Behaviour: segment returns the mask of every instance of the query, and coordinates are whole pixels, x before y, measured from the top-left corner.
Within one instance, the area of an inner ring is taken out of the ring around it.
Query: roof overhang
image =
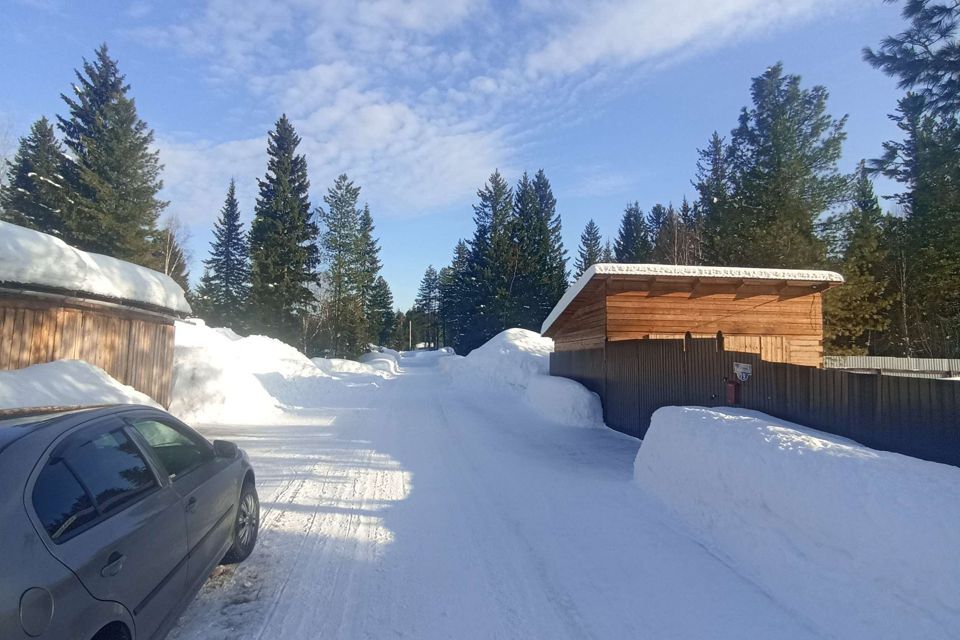
[[[542,324],[541,333],[545,335],[559,318],[579,299],[593,282],[614,277],[621,280],[651,283],[656,282],[694,283],[771,284],[804,286],[818,292],[841,284],[845,281],[840,274],[830,271],[701,266],[601,263],[590,266],[576,282],[569,287]]]

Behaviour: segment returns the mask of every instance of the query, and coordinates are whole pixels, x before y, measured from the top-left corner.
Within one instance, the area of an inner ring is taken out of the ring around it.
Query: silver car
[[[242,562],[252,551],[257,539],[260,512],[253,470],[246,456],[235,444],[219,440],[211,442],[167,413],[150,407],[125,405],[71,410],[39,410],[0,420],[0,639],[142,640],[163,638],[218,563]]]

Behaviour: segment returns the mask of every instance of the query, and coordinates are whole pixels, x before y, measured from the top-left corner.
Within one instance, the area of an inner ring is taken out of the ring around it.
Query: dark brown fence
[[[870,447],[960,466],[960,381],[884,376],[761,361],[756,354],[729,352],[722,349],[722,339],[693,339],[681,340],[653,340],[608,342],[605,349],[553,353],[550,361],[551,374],[575,379],[602,396],[606,425],[641,439],[649,426],[650,417],[657,408],[670,405],[737,406],[755,410],[860,442]],[[728,402],[728,383],[735,381],[734,362],[752,365],[751,377],[739,385],[737,402]]]

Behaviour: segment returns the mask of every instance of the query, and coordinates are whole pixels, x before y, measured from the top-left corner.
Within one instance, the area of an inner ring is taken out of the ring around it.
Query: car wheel
[[[251,554],[255,546],[258,534],[260,517],[259,510],[259,501],[255,486],[252,482],[244,483],[240,496],[234,528],[234,537],[233,544],[223,559],[223,564],[230,564],[242,562]]]

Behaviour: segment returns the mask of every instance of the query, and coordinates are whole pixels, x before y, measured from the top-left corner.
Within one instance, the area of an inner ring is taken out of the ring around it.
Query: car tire
[[[233,532],[233,541],[232,545],[222,560],[222,564],[235,564],[243,561],[252,553],[257,541],[260,519],[259,506],[259,500],[255,486],[252,482],[246,482],[241,490]]]

